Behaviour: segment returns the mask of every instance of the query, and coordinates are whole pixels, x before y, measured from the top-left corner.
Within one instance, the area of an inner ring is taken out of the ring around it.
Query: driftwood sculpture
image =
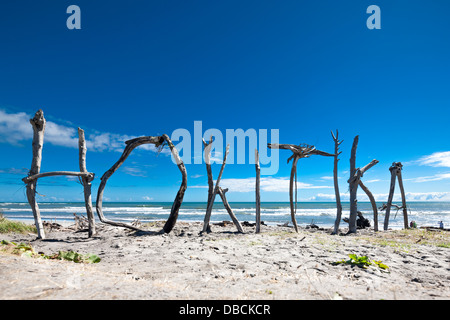
[[[209,232],[211,231],[209,223],[216,195],[219,194],[223,203],[225,208],[230,216],[238,231],[243,233],[242,227],[231,208],[226,198],[226,193],[229,189],[223,189],[219,186],[220,180],[222,176],[226,161],[229,151],[229,145],[227,145],[226,150],[221,168],[215,187],[214,186],[211,165],[211,152],[213,140],[212,141],[212,135],[208,143],[203,139],[204,149],[204,156],[207,170],[208,182],[208,200],[206,213],[205,215],[203,228],[202,232]]]
[[[87,172],[86,167],[86,145],[84,137],[84,131],[79,128],[79,160],[80,172],[60,171],[40,173],[40,169],[42,160],[42,152],[44,140],[45,127],[46,121],[42,110],[38,110],[30,122],[33,128],[33,140],[32,144],[33,150],[33,155],[31,167],[28,176],[21,180],[26,183],[27,193],[27,198],[32,210],[34,217],[38,235],[38,238],[45,239],[45,233],[41,219],[39,207],[35,197],[38,178],[53,176],[76,176],[80,177],[84,188],[85,202],[89,223],[89,237],[92,237],[95,233],[95,224],[92,212],[91,193],[91,182],[94,178],[94,173]]]
[[[376,206],[374,199],[371,193],[367,193],[368,189],[362,184],[360,179],[362,178],[364,173],[379,162],[378,160],[373,160],[368,164],[362,168],[356,168],[356,152],[359,139],[357,135],[354,139],[351,151],[350,166],[350,177],[348,181],[349,185],[350,193],[350,205],[349,228],[348,233],[356,233],[357,225],[356,226],[357,210],[357,188],[362,185],[362,189],[365,191],[372,203],[372,207]],[[374,211],[374,215],[376,214]]]
[[[385,214],[384,229],[385,230],[389,229],[388,228],[390,214],[390,210],[392,206],[397,207],[397,211],[403,209],[404,224],[404,228],[408,230],[408,218],[406,200],[404,189],[403,185],[402,174],[401,175],[403,165],[399,162],[394,162],[389,169],[391,173],[391,181],[389,195],[387,204],[383,205],[383,207],[379,210],[386,210]],[[398,179],[399,185],[401,193],[402,201],[402,206],[400,207],[392,204],[393,197],[395,188],[395,183],[397,177]]]
[[[260,233],[261,218],[260,215],[260,171],[259,154],[257,149],[255,149],[255,164],[256,174],[255,191],[255,195],[256,225],[256,233]]]
[[[153,144],[157,147],[162,148],[166,142],[167,143],[182,175],[182,182],[171,209],[170,215],[163,228],[164,233],[169,233],[173,228],[178,217],[179,209],[182,203],[185,191],[187,187],[187,174],[185,166],[179,155],[177,150],[168,136],[165,134],[161,136],[148,136],[136,138],[125,142],[126,146],[119,160],[107,171],[102,176],[97,195],[96,210],[101,222],[115,226],[123,227],[139,231],[140,229],[136,226],[124,223],[112,221],[104,217],[102,209],[104,189],[108,180],[111,176],[124,162],[133,150],[137,147],[144,144]]]
[[[338,160],[339,162],[338,156],[343,152],[339,151],[339,149],[340,144],[344,141],[343,140],[339,141],[338,136],[338,130],[336,130],[336,136],[331,130],[331,134],[335,144],[334,165],[333,173],[334,183],[335,194],[337,210],[337,213],[333,231],[332,234],[338,234],[339,227],[342,214],[342,206],[341,202],[340,195],[338,180]]]
[[[80,181],[84,188],[85,206],[89,224],[88,231],[88,236],[91,237],[96,234],[95,225],[95,220],[93,212],[91,194],[91,188],[92,184],[91,182],[95,176],[91,176],[81,176]],[[80,172],[87,173],[86,164],[86,154],[87,150],[84,132],[85,131],[78,127],[79,139],[79,162]]]
[[[312,155],[330,156],[334,157],[336,155],[322,151],[318,150],[313,146],[305,144],[296,145],[290,144],[270,144],[269,142],[268,147],[272,149],[282,149],[291,150],[294,154],[288,158],[287,163],[293,158],[293,161],[290,178],[290,206],[291,216],[292,222],[297,233],[298,232],[298,228],[295,215],[297,207],[297,164],[298,160],[302,158],[306,158]],[[295,179],[295,208],[294,205],[294,177]]]

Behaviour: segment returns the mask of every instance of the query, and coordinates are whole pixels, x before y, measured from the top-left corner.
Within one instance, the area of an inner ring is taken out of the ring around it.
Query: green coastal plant
[[[343,260],[335,262],[332,262],[332,265],[345,264],[351,265],[353,266],[357,266],[365,269],[372,265],[375,265],[384,270],[387,270],[389,267],[381,262],[382,261],[371,260],[366,256],[359,256],[355,254],[350,254],[348,255],[350,259],[348,260],[343,259]]]
[[[72,251],[60,251],[56,254],[48,256],[43,253],[36,253],[33,247],[29,244],[21,243],[19,244],[5,240],[2,240],[0,243],[3,251],[9,252],[13,254],[30,257],[34,258],[34,257],[46,259],[74,261],[73,262],[77,263],[99,263],[101,260],[97,255],[93,254],[82,254]]]

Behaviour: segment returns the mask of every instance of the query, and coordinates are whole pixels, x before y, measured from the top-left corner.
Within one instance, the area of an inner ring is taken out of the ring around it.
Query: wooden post
[[[225,207],[237,229],[240,233],[244,233],[243,229],[240,223],[236,217],[229,204],[226,198],[226,195],[225,195],[228,190],[227,188],[225,189],[223,189],[220,187],[219,186],[218,193],[220,196]]]
[[[338,180],[338,163],[339,159],[338,156],[342,153],[340,152],[339,151],[339,146],[343,141],[344,140],[340,141],[338,139],[338,130],[336,130],[336,134],[335,136],[331,130],[331,132],[333,139],[335,143],[334,167],[333,171],[334,185],[336,202],[337,210],[336,221],[335,219],[334,229],[332,234],[338,234],[339,230],[339,227],[342,214],[342,206],[341,202],[340,195]]]
[[[95,224],[95,220],[93,212],[91,194],[91,188],[92,184],[91,182],[95,176],[91,176],[83,176],[80,178],[84,189],[84,194],[86,211],[88,219],[89,226],[88,230],[88,237],[93,237],[96,233]],[[79,140],[79,164],[80,172],[84,173],[88,173],[86,166],[86,154],[87,150],[84,132],[81,128],[78,128]]]
[[[220,181],[226,162],[227,157],[229,152],[229,145],[227,145],[226,150],[224,157],[222,166],[220,171],[219,174],[213,193],[207,207],[207,210],[205,215],[203,228],[202,232],[207,232],[209,229],[209,225],[212,209],[214,204],[215,198],[219,190],[219,185]]]
[[[260,233],[261,218],[260,215],[260,171],[259,154],[257,149],[255,149],[255,162],[256,174],[255,195],[255,203],[256,209],[255,207],[256,213],[256,233]]]
[[[44,135],[46,122],[43,111],[41,109],[37,111],[32,119],[30,119],[30,124],[32,125],[33,131],[32,151],[33,155],[31,167],[29,172],[29,176],[31,176],[39,174],[41,165],[42,157],[42,152],[44,139]],[[35,196],[37,184],[37,179],[34,179],[27,182],[26,191],[28,201],[31,207],[33,213],[38,236],[41,239],[45,239],[45,233],[40,214],[39,206],[38,205]]]

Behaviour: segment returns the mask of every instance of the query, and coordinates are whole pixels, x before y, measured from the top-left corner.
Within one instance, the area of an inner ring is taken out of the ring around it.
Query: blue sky
[[[177,129],[186,129],[193,135],[194,121],[202,121],[203,131],[213,128],[225,133],[226,129],[279,129],[279,143],[307,143],[330,153],[335,148],[329,131],[338,129],[343,140],[339,165],[340,187],[343,199],[348,199],[348,176],[350,151],[354,135],[360,135],[356,166],[364,166],[373,159],[381,161],[362,178],[380,202],[386,201],[390,178],[389,166],[396,160],[404,164],[403,176],[408,200],[450,200],[450,146],[448,129],[450,98],[450,26],[448,1],[227,1],[78,1],[38,1],[2,2],[0,6],[0,201],[27,201],[22,180],[31,164],[31,127],[27,120],[41,107],[48,122],[41,171],[78,170],[77,127],[84,128],[88,140],[87,169],[96,174],[93,190],[94,201],[100,177],[119,159],[126,139],[147,135],[171,134]],[[138,148],[108,182],[103,199],[111,201],[173,201],[181,179],[179,172],[167,152],[158,154],[147,148]],[[314,156],[299,161],[299,199],[306,201],[333,201],[332,158]],[[254,201],[254,164],[227,164],[221,185],[230,187],[229,201]],[[72,179],[60,177],[41,179],[38,185],[39,201],[79,201],[83,199],[82,187]],[[262,201],[288,201],[289,152],[281,150],[278,173],[262,177]],[[207,197],[205,164],[187,164],[188,184],[185,201],[205,201]],[[368,30],[366,8],[374,3],[381,8],[381,30]],[[81,10],[81,30],[69,30],[66,25],[68,5],[77,4]],[[214,178],[218,175],[220,164],[213,166]],[[367,200],[360,190],[360,200]]]

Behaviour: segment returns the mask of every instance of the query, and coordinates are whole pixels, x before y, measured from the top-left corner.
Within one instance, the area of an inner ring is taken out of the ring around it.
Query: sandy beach
[[[244,227],[245,234],[237,233],[233,225],[212,225],[212,233],[199,235],[203,224],[178,222],[170,234],[160,234],[162,223],[158,223],[141,232],[103,225],[98,225],[98,236],[89,239],[86,232],[77,232],[73,229],[64,227],[57,230],[47,230],[47,240],[36,240],[35,234],[1,234],[2,240],[30,243],[36,251],[49,255],[62,251],[97,254],[102,260],[97,264],[88,264],[21,256],[0,252],[0,299],[90,300],[95,299],[187,299],[282,300],[309,299],[313,300],[346,299],[369,300],[388,299],[426,300],[450,298],[450,264],[449,231],[401,230],[376,233],[370,230],[361,230],[355,235],[342,236],[330,235],[330,230],[302,229],[296,234],[292,228],[277,226],[262,226],[261,233],[255,235],[255,227]],[[349,259],[349,253],[367,257],[373,261],[380,261],[389,267],[385,270],[373,264],[367,268],[336,262]]]

